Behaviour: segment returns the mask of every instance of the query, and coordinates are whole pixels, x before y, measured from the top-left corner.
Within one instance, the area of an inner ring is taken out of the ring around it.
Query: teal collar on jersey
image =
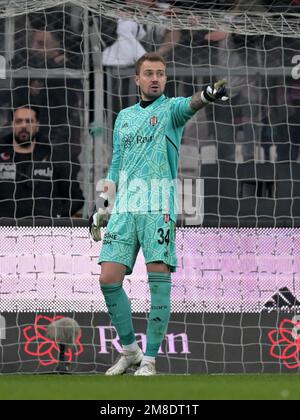
[[[139,105],[144,109],[152,105],[152,104],[159,105],[162,101],[166,99],[166,97],[164,94],[162,95],[158,98],[152,101],[141,101]]]

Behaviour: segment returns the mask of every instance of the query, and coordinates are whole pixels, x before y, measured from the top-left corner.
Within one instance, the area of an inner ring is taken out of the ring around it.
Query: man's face
[[[30,145],[35,139],[39,131],[39,125],[36,114],[33,110],[28,109],[20,109],[16,111],[14,115],[13,126],[14,140],[20,145],[26,147]]]
[[[45,55],[49,58],[54,58],[57,54],[57,50],[59,47],[59,43],[51,32],[43,31],[38,31],[33,34],[31,43],[32,53],[35,55],[44,57]]]
[[[140,74],[136,76],[136,85],[140,88],[143,101],[144,100],[153,100],[159,97],[164,93],[167,81],[166,68],[164,64],[158,61],[158,62],[145,61],[142,65],[140,70]]]

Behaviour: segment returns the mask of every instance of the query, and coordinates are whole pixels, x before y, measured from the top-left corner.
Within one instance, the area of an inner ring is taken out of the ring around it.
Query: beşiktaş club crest
[[[158,124],[158,120],[157,116],[153,116],[150,120],[150,124],[153,126],[156,126]]]

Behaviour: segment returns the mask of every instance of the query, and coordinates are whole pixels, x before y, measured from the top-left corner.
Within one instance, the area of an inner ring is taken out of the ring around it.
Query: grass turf
[[[159,376],[151,378],[127,376],[118,377],[92,376],[23,376],[16,375],[12,376],[0,376],[0,400],[36,400],[40,399],[57,400],[144,400],[194,400],[243,399],[294,400],[300,400],[300,377],[296,375],[254,375],[232,376],[206,376],[202,375],[180,376]]]

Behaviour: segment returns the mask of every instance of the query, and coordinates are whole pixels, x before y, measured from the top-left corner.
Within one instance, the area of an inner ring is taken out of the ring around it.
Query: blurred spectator
[[[43,136],[49,140],[50,144],[70,144],[72,153],[76,159],[81,152],[80,139],[81,134],[79,109],[83,94],[82,83],[80,80],[64,78],[64,69],[69,63],[64,50],[60,47],[60,43],[57,36],[57,32],[49,31],[33,31],[29,47],[16,52],[12,62],[12,67],[16,69],[31,67],[45,68],[49,69],[58,68],[62,68],[61,73],[61,77],[56,78],[38,79],[28,77],[27,79],[14,79],[13,102],[13,108],[19,107],[24,102],[24,98],[29,103],[39,109],[41,132]],[[59,38],[63,39],[63,34],[61,33]]]
[[[265,160],[275,160],[279,162],[295,162],[299,160],[300,144],[300,129],[299,118],[300,90],[295,81],[288,90],[284,84],[281,85],[277,78],[274,78],[273,83],[274,87],[269,88],[269,101],[270,103],[269,112],[263,120],[262,139],[262,143],[265,153]],[[284,97],[284,103],[282,100]]]
[[[40,68],[44,67],[49,68],[64,67],[66,59],[64,52],[60,45],[58,37],[58,33],[49,31],[33,31],[31,42],[30,49],[24,53],[28,53],[28,65],[31,67],[36,67]],[[23,56],[16,56],[14,62],[16,67],[22,67],[22,63],[16,63],[17,59],[21,59]]]
[[[162,18],[167,22],[171,16],[172,12],[171,5],[166,2],[161,2],[154,0],[127,0],[128,2],[133,4],[141,5],[145,8],[146,6],[146,12],[149,17],[150,23],[144,26],[146,34],[143,39],[142,43],[147,52],[155,51],[160,54],[166,58],[172,53],[179,42],[181,35],[181,31],[179,30],[168,29],[164,26],[153,25],[151,22],[151,13],[154,11],[160,13]]]
[[[205,39],[206,32],[197,30],[182,30],[179,38],[173,48],[169,53],[166,59],[171,62],[175,62],[177,66],[191,67],[202,64],[203,65],[207,65],[209,58],[209,51],[207,47],[207,42]]]
[[[115,28],[116,32],[116,40],[104,49],[102,61],[104,66],[123,67],[133,66],[140,57],[146,53],[140,42],[146,34],[143,28],[144,26],[133,21],[127,20],[119,19]]]
[[[298,0],[274,0],[271,2],[265,0],[265,2],[268,6],[268,8],[269,12],[280,13],[288,13],[286,12],[293,13],[299,13],[300,7],[300,1]]]
[[[54,68],[60,67],[75,68],[82,68],[82,59],[83,25],[78,25],[74,31],[71,20],[71,6],[64,5],[22,16],[15,19],[15,46],[18,62],[15,62],[15,69],[24,66],[43,68],[41,67]]]
[[[153,25],[151,22],[151,13],[154,11],[160,13],[164,19],[167,19],[170,12],[170,4],[166,3],[158,2],[154,0],[126,0],[127,5],[131,7],[133,11],[120,12],[120,17],[116,20],[105,18],[101,18],[101,34],[102,46],[104,50],[102,59],[104,66],[112,67],[116,73],[112,84],[114,92],[108,92],[113,95],[113,109],[116,116],[121,109],[130,105],[130,92],[137,92],[134,83],[131,91],[131,79],[126,76],[122,78],[118,73],[118,69],[134,66],[137,60],[147,52],[156,51],[160,54],[166,57],[170,56],[172,61],[172,53],[180,38],[180,31],[167,30],[164,26]],[[144,13],[147,18],[149,17],[149,24],[144,25],[135,22],[132,18],[135,8],[141,6],[138,13]],[[137,98],[132,98],[134,104]]]
[[[21,106],[25,99],[26,101],[39,110],[40,118],[40,131],[43,137],[52,145],[70,145],[71,153],[76,161],[81,151],[81,138],[80,105],[82,93],[79,89],[80,86],[82,90],[81,83],[67,79],[55,78],[48,79],[15,79],[15,88],[13,94],[13,104],[14,108]],[[75,82],[79,84],[75,90],[74,86]]]
[[[69,38],[65,35],[65,29],[59,30],[54,30],[47,26],[46,29],[33,30],[27,33],[29,47],[26,45],[22,48],[18,50],[14,57],[12,64],[14,68],[30,67],[41,68],[58,68],[62,67],[71,68],[81,68],[82,62],[80,51],[80,45],[81,39],[79,35],[76,36],[71,47],[69,42],[65,40]],[[75,50],[72,55],[72,46]]]
[[[278,145],[277,150],[277,161],[298,161],[299,157],[300,149],[300,122],[299,118],[300,112],[299,113],[300,105],[300,92],[299,81],[293,81],[288,91],[287,100],[288,104],[287,111],[284,115],[286,116],[288,125],[288,140],[289,140],[288,144],[282,144]]]
[[[244,72],[246,68],[257,67],[261,67],[261,58],[259,44],[259,37],[248,37],[216,31],[209,33],[206,37],[209,43],[211,49],[210,64],[216,68],[222,67],[224,78],[228,80],[228,84],[230,91],[230,102],[216,105],[207,109],[207,117],[210,122],[210,128],[211,138],[217,140],[218,158],[225,161],[236,161],[236,145],[240,144],[242,148],[242,154],[241,158],[245,161],[254,159],[257,134],[258,123],[261,119],[259,108],[260,100],[264,96],[259,88],[256,75],[252,76]],[[239,68],[241,71],[240,75],[232,73]]]
[[[13,117],[13,133],[1,141],[0,150],[0,217],[21,219],[31,217],[40,217],[53,218],[74,216],[83,206],[83,196],[79,184],[76,179],[79,169],[79,162],[71,164],[69,149],[64,146],[52,146],[40,142],[38,110],[28,107],[24,107],[16,110]]]
[[[152,11],[160,12],[163,18],[167,19],[171,9],[169,3],[162,3],[155,0],[126,0],[127,5],[132,7],[132,14],[129,9],[127,12],[120,12],[120,16],[117,21],[106,18],[102,18],[101,23],[102,43],[104,48],[103,55],[103,64],[107,66],[114,66],[119,67],[134,66],[138,59],[147,52],[156,51],[161,55],[166,56],[173,51],[180,39],[180,31],[176,30],[168,30],[162,26],[153,25],[150,18]],[[132,19],[135,7],[142,6],[138,13],[145,13],[145,17],[149,16],[150,23],[145,25],[137,23]]]

